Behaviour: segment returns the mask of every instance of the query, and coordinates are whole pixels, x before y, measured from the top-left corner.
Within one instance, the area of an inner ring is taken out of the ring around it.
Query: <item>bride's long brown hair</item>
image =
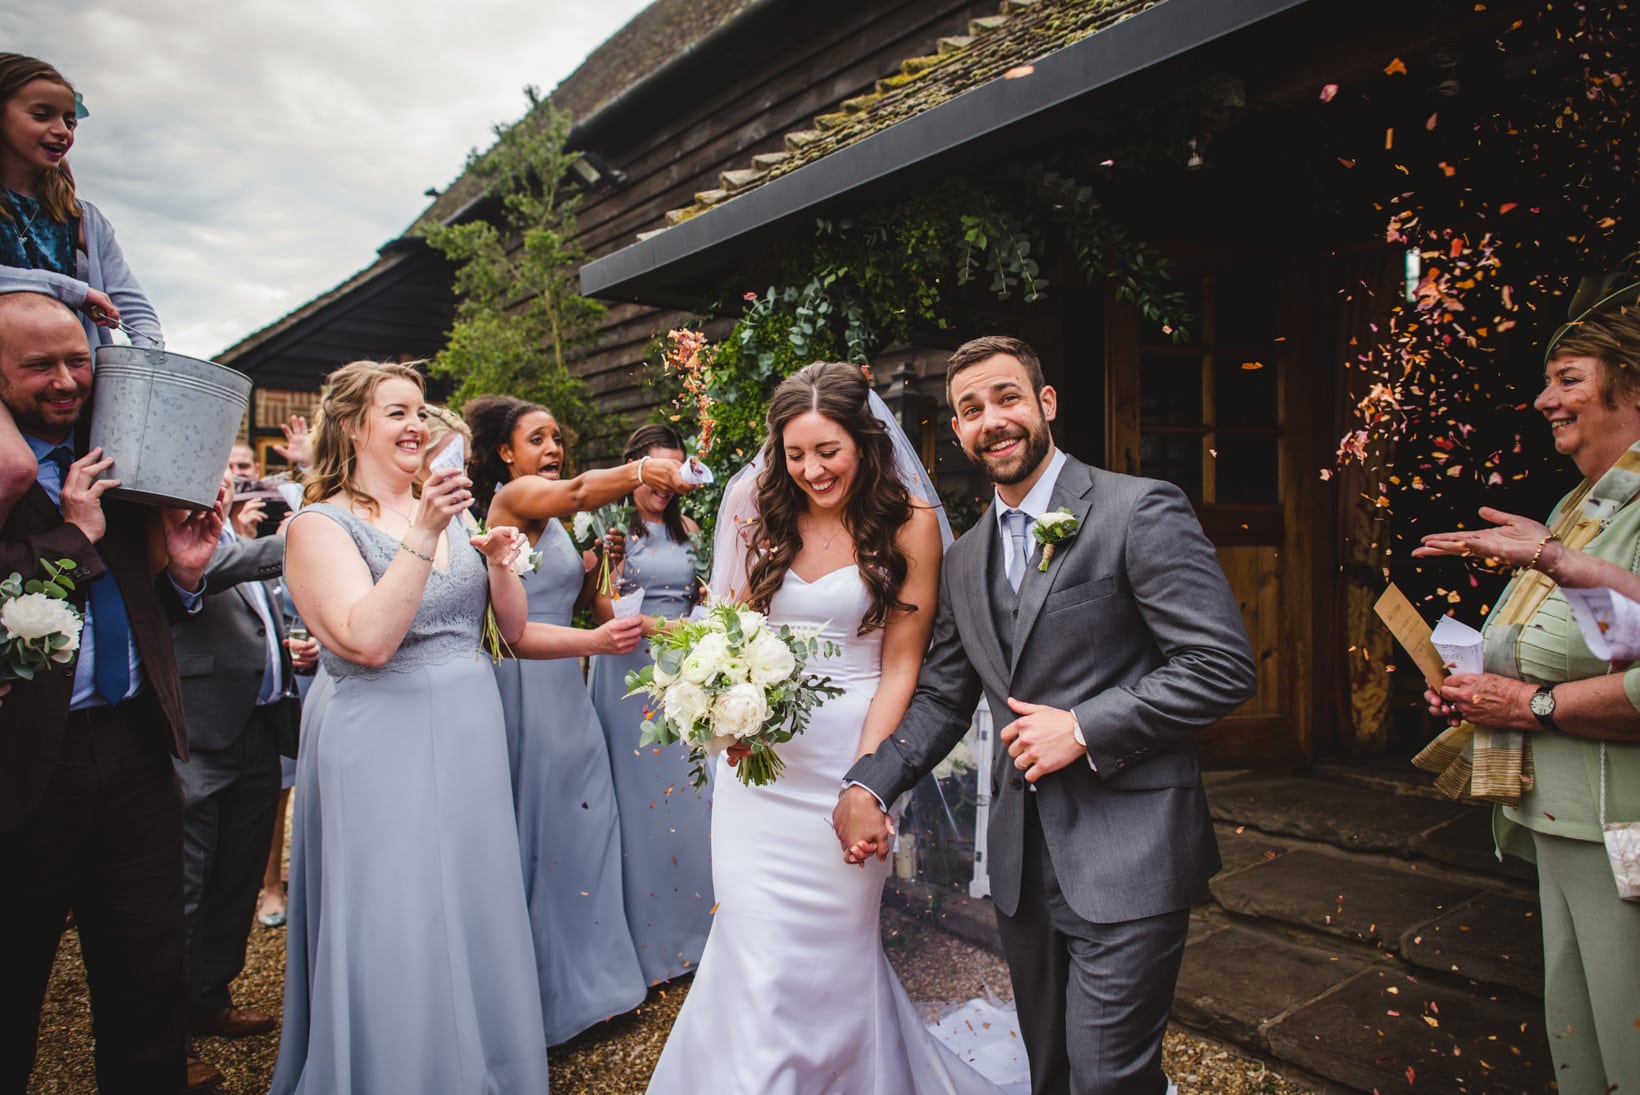
[[[850,496],[843,505],[843,522],[854,544],[857,568],[871,595],[871,604],[859,627],[862,635],[885,625],[889,611],[916,609],[897,598],[907,576],[907,561],[896,540],[899,530],[912,516],[913,499],[895,470],[892,440],[868,407],[869,386],[859,366],[838,362],[815,362],[782,382],[771,397],[767,413],[767,434],[757,486],[758,515],[746,532],[748,559],[747,601],[753,609],[766,613],[802,543],[797,521],[809,502],[786,468],[783,430],[797,416],[813,411],[845,428],[856,445],[860,458]]]

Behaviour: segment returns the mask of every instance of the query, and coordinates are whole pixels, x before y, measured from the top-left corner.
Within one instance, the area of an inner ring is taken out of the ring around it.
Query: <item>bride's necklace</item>
[[[831,544],[844,529],[844,525],[840,522],[829,537],[821,537],[817,529],[814,532],[815,538],[821,540],[822,550],[828,550]]]

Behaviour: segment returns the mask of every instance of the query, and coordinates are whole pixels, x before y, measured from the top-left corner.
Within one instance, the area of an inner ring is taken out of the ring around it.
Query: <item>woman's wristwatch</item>
[[[1552,685],[1540,685],[1538,689],[1529,699],[1529,709],[1545,730],[1559,730],[1553,716],[1557,706]]]

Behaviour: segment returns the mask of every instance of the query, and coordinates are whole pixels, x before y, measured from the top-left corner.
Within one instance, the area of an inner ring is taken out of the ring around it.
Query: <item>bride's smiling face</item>
[[[859,450],[851,435],[843,426],[816,411],[808,411],[792,419],[781,432],[787,471],[813,507],[833,509],[843,506],[851,494],[859,466]]]

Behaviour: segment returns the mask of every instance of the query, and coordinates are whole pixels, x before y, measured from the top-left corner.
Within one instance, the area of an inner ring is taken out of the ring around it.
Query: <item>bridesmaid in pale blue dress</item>
[[[625,917],[620,861],[621,838],[605,737],[587,693],[579,657],[630,652],[641,638],[642,620],[611,621],[591,631],[570,627],[577,605],[590,603],[593,583],[587,566],[559,519],[618,500],[641,482],[669,490],[685,489],[679,460],[653,459],[562,479],[566,451],[556,419],[545,409],[508,397],[485,397],[463,408],[474,437],[472,469],[477,500],[492,526],[512,525],[522,529],[542,555],[538,571],[525,577],[530,624],[513,649],[519,660],[506,660],[495,669],[502,697],[524,885],[528,903],[547,1044],[556,1046],[604,1019],[636,1007],[646,997],[647,985]]]
[[[646,980],[653,985],[693,971],[705,946],[714,904],[711,885],[710,788],[694,789],[684,747],[638,746],[645,709],[643,696],[625,698],[625,675],[650,663],[647,643],[626,655],[600,655],[592,659],[588,687],[607,738],[620,823],[626,918]],[[681,513],[677,495],[644,487],[635,488],[629,498],[637,514],[626,538],[620,593],[641,589],[645,637],[663,623],[688,615],[700,593],[690,537],[698,528]],[[646,455],[683,461],[685,454],[678,433],[665,424],[648,424],[633,432],[622,455],[628,463]],[[611,614],[608,599],[600,597],[594,615],[602,620]]]
[[[328,377],[305,507],[287,529],[285,577],[296,607],[321,646],[322,672],[305,702],[293,824],[283,1030],[271,1091],[277,1095],[397,1095],[546,1091],[546,1047],[537,982],[519,956],[531,952],[530,926],[520,874],[499,694],[478,645],[487,602],[505,639],[521,638],[528,609],[511,562],[525,541],[515,528],[472,538],[460,518],[471,503],[470,482],[457,470],[434,473],[417,497],[412,487],[427,437],[420,376],[408,365],[356,361]]]

